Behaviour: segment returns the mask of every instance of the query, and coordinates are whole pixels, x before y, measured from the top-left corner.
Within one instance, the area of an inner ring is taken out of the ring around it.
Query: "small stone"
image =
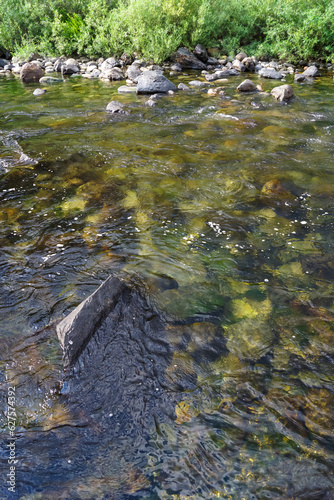
[[[123,109],[124,105],[125,104],[115,101],[111,101],[107,106],[106,111],[107,111],[113,114],[115,113],[124,114],[129,114]]]
[[[157,101],[150,98],[149,100],[145,102],[145,106],[152,107],[156,106],[157,105]]]
[[[217,73],[212,73],[214,74],[207,74],[206,73],[205,78],[208,82],[212,82],[218,79],[218,77]]]
[[[137,87],[133,86],[123,85],[118,88],[118,93],[136,93],[137,89]]]
[[[45,89],[44,89],[38,88],[34,90],[33,95],[38,96],[42,95],[47,92],[46,91]]]
[[[197,80],[195,80],[190,82],[189,81],[189,85],[196,87],[202,87],[206,85],[208,85],[208,83],[206,82],[201,81]]]
[[[55,83],[62,82],[64,81],[60,78],[53,77],[49,76],[45,76],[39,79],[39,83],[44,83],[42,84],[49,83]]]
[[[180,90],[190,90],[190,88],[186,85],[183,83],[179,83],[178,88]]]
[[[182,70],[182,66],[178,63],[176,63],[172,65],[170,69],[172,70],[170,71],[177,72],[181,72]]]

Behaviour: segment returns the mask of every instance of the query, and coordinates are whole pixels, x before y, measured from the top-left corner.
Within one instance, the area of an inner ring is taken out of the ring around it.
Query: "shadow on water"
[[[296,99],[285,106],[262,94],[237,95],[235,89],[241,80],[238,76],[225,84],[226,98],[213,97],[196,90],[161,99],[153,110],[143,107],[144,97],[117,95],[117,84],[70,81],[51,87],[42,98],[32,99],[33,87],[24,87],[16,80],[3,80],[0,87],[1,115],[0,199],[1,361],[1,470],[8,474],[7,384],[16,386],[16,449],[17,499],[212,499],[333,499],[334,312],[333,201],[333,86],[330,76],[308,86],[295,86]],[[54,326],[92,293],[111,273],[123,279],[125,288],[73,367],[65,372]],[[111,116],[104,112],[106,104],[115,96],[130,105],[131,115]],[[173,77],[176,83],[194,79],[191,74]],[[5,482],[1,483],[1,497],[9,497]],[[267,81],[263,85],[267,91],[277,84]]]

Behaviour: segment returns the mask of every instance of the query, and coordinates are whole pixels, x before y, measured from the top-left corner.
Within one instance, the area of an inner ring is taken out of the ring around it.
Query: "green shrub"
[[[0,4],[0,43],[8,49],[24,53],[33,48],[47,54],[86,54],[90,56],[119,54],[124,51],[137,53],[147,59],[159,62],[165,59],[180,46],[192,47],[199,42],[206,46],[219,46],[222,52],[232,54],[242,49],[251,54],[308,59],[322,56],[327,59],[334,58],[334,0],[247,0],[57,0],[41,1],[35,0],[3,0]]]

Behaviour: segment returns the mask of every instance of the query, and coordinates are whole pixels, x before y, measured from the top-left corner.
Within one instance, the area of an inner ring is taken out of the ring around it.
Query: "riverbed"
[[[251,75],[253,82],[262,84],[265,93],[242,94],[235,90],[244,77],[231,77],[223,84],[225,95],[209,96],[204,89],[191,89],[160,98],[154,108],[145,107],[146,97],[116,92],[120,84],[71,77],[46,87],[47,92],[39,97],[32,95],[38,84],[23,85],[17,77],[0,79],[0,229],[2,410],[1,415],[3,442],[8,441],[6,381],[16,386],[16,495],[25,499],[247,499],[333,499],[334,431],[334,355],[334,256],[333,251],[334,201],[334,92],[332,72],[308,84],[292,84],[295,97],[288,103],[280,103],[267,93],[278,83]],[[58,402],[62,392],[62,354],[55,336],[35,342],[34,335],[53,322],[65,317],[111,274],[120,276],[132,286],[141,286],[170,323],[166,336],[174,351],[166,372],[171,384],[180,381],[173,419],[154,425],[144,446],[141,440],[135,454],[128,453],[137,443],[130,433],[115,443],[78,417]],[[112,99],[124,103],[129,114],[108,114],[105,107]],[[169,76],[175,84],[201,78],[198,72]],[[1,451],[6,475],[8,451]],[[2,495],[6,498],[6,485],[0,485]]]

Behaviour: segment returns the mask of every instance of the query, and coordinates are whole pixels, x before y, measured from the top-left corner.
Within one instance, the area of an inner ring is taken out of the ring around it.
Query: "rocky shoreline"
[[[148,64],[143,60],[137,59],[124,53],[120,58],[113,56],[106,59],[102,58],[92,60],[86,57],[73,58],[59,57],[44,58],[37,54],[32,54],[28,61],[18,60],[0,59],[0,76],[19,76],[23,83],[34,83],[38,82],[44,85],[63,81],[65,76],[92,79],[99,79],[106,82],[112,81],[126,81],[118,88],[119,93],[151,94],[150,98],[146,104],[153,107],[156,103],[159,94],[172,94],[178,90],[187,90],[191,88],[205,88],[214,82],[218,84],[226,82],[229,77],[238,76],[242,74],[257,74],[260,78],[278,80],[285,82],[288,75],[294,75],[294,83],[309,83],[321,75],[319,70],[323,70],[327,73],[334,70],[331,64],[322,64],[316,61],[312,62],[300,61],[298,66],[286,62],[268,61],[262,61],[241,52],[233,58],[228,57],[221,59],[214,58],[202,45],[198,44],[192,52],[183,47],[179,48],[172,58],[171,62],[160,65]],[[200,70],[202,79],[190,81],[188,85],[181,83],[177,87],[163,74],[176,75],[187,70]],[[272,90],[271,94],[279,101],[288,101],[293,95],[293,88],[289,85],[282,85]],[[255,92],[262,91],[261,85],[255,85],[250,79],[246,79],[236,89],[241,92]],[[126,113],[122,106],[114,101],[108,105],[107,110],[112,113]],[[225,95],[221,87],[212,87],[206,92],[210,95]],[[34,90],[34,95],[42,95],[47,91],[43,88]]]

